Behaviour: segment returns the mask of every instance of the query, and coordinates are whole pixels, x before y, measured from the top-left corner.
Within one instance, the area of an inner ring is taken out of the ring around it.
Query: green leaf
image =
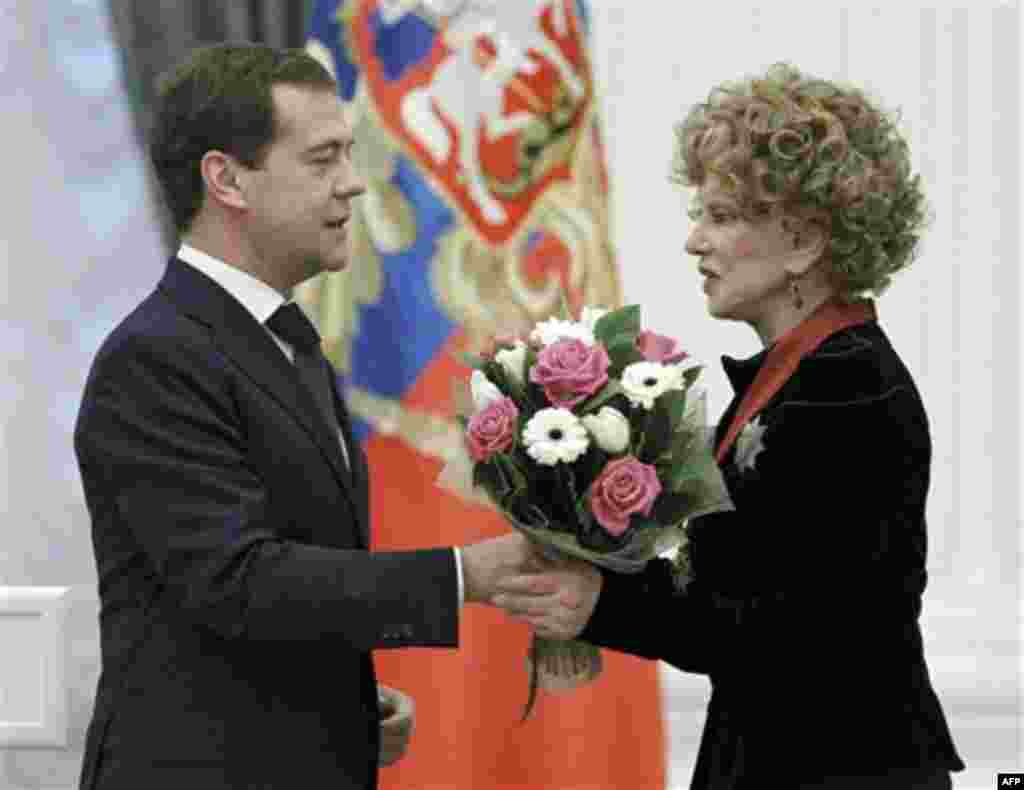
[[[669,433],[671,434],[680,424],[685,414],[687,403],[687,398],[685,390],[673,390],[663,394],[658,400],[658,403],[664,406],[667,410],[670,426]]]
[[[521,405],[525,399],[525,394],[521,385],[509,375],[505,369],[501,364],[494,361],[487,361],[483,371],[487,378],[498,387],[502,394],[512,398],[517,405]]]
[[[646,555],[653,555],[663,532],[662,526],[652,518],[636,514],[630,517],[630,527],[632,534],[630,542],[636,552]]]
[[[543,510],[537,506],[535,502],[527,500],[521,502],[521,507],[513,510],[508,511],[511,518],[516,521],[519,527],[525,526],[540,531],[553,530],[557,530],[557,525],[552,524]]]
[[[684,425],[677,427],[673,435],[668,455],[670,459],[685,459],[688,455],[692,453],[692,448],[699,443],[702,438],[701,430],[698,428],[693,428]]]
[[[495,457],[498,464],[499,464],[511,486],[510,496],[517,496],[523,493],[527,489],[528,483],[527,475],[509,455],[501,454]]]
[[[704,365],[697,365],[685,370],[682,375],[684,390],[688,390],[696,382],[704,368]]]
[[[595,520],[591,520],[585,528],[581,529],[578,538],[579,545],[586,549],[599,553],[614,552],[622,547],[623,541],[611,535]]]
[[[581,403],[575,410],[580,416],[598,411],[604,405],[613,398],[625,393],[619,382],[610,378],[603,388],[596,393],[589,399]]]
[[[698,503],[696,498],[690,493],[678,493],[670,491],[663,491],[654,504],[651,515],[654,520],[663,525],[678,524],[690,515],[695,509]]]
[[[630,305],[607,313],[598,320],[594,328],[595,338],[607,348],[620,336],[630,337],[634,343],[641,330],[641,309],[639,305]]]
[[[592,559],[598,556],[581,550],[581,546],[576,534],[553,529],[552,525],[544,526],[532,526],[520,523],[518,529],[544,546],[551,546],[567,555],[585,559]]]
[[[697,453],[679,465],[671,471],[669,479],[669,489],[675,492],[680,492],[686,484],[694,480],[699,481],[703,480],[710,470],[710,464],[714,463],[710,453]]]
[[[644,360],[643,356],[637,347],[635,335],[621,334],[616,336],[605,346],[612,364],[612,368],[620,371],[629,365]]]

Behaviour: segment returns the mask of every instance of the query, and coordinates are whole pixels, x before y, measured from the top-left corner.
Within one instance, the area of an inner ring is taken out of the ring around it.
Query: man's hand
[[[599,570],[583,561],[568,560],[555,563],[546,563],[540,572],[508,577],[498,584],[498,594],[492,602],[505,610],[511,619],[527,623],[532,626],[538,636],[550,639],[574,639],[583,630],[593,613],[603,585],[603,578]]]
[[[499,582],[506,577],[518,575],[536,566],[537,558],[528,539],[518,532],[513,532],[501,537],[462,547],[461,550],[465,603],[491,603]]]
[[[380,746],[378,763],[382,766],[389,766],[396,762],[406,753],[411,736],[414,722],[414,704],[410,697],[394,689],[384,686],[377,686],[380,699]]]

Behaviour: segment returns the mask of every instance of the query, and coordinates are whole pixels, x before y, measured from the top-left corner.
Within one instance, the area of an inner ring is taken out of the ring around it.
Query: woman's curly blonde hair
[[[857,89],[802,75],[795,67],[784,63],[770,67],[765,75],[715,87],[706,102],[695,106],[677,127],[671,180],[684,186],[699,187],[713,174],[731,191],[747,217],[765,213],[794,215],[822,224],[829,237],[826,258],[842,297],[853,300],[867,293],[881,294],[890,284],[891,275],[912,263],[928,216],[919,175],[911,175],[908,144],[896,128],[897,119],[876,106]],[[694,202],[691,216],[701,215],[699,196]]]

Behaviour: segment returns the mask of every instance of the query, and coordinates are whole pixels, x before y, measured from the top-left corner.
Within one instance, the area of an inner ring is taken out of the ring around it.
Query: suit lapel
[[[257,386],[273,398],[294,418],[321,450],[359,519],[351,482],[336,436],[315,407],[312,395],[301,383],[295,369],[265,329],[237,300],[204,274],[173,257],[159,286],[182,311],[211,328],[217,344]],[[360,524],[360,531],[365,533],[365,527]]]
[[[348,455],[352,489],[358,511],[361,537],[366,548],[370,547],[370,523],[368,493],[369,476],[367,462],[359,441],[353,432],[347,407],[338,386],[337,376],[331,367],[329,378],[331,382],[336,416],[343,435]]]
[[[764,349],[751,357],[744,359],[737,359],[722,355],[721,360],[723,369],[734,391],[734,396],[716,426],[712,451],[720,446],[747,390],[753,381],[765,358],[768,351]],[[730,468],[733,454],[733,447],[720,461],[719,465],[725,468]]]

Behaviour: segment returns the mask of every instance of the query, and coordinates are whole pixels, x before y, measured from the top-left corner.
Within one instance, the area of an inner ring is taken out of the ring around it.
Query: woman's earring
[[[794,250],[799,249],[801,242],[801,236],[798,224],[794,221],[788,218],[782,218],[782,228],[784,233],[793,235],[793,246]]]
[[[802,310],[804,303],[804,301],[800,292],[797,280],[795,279],[790,282],[790,288],[794,306],[798,310]]]

